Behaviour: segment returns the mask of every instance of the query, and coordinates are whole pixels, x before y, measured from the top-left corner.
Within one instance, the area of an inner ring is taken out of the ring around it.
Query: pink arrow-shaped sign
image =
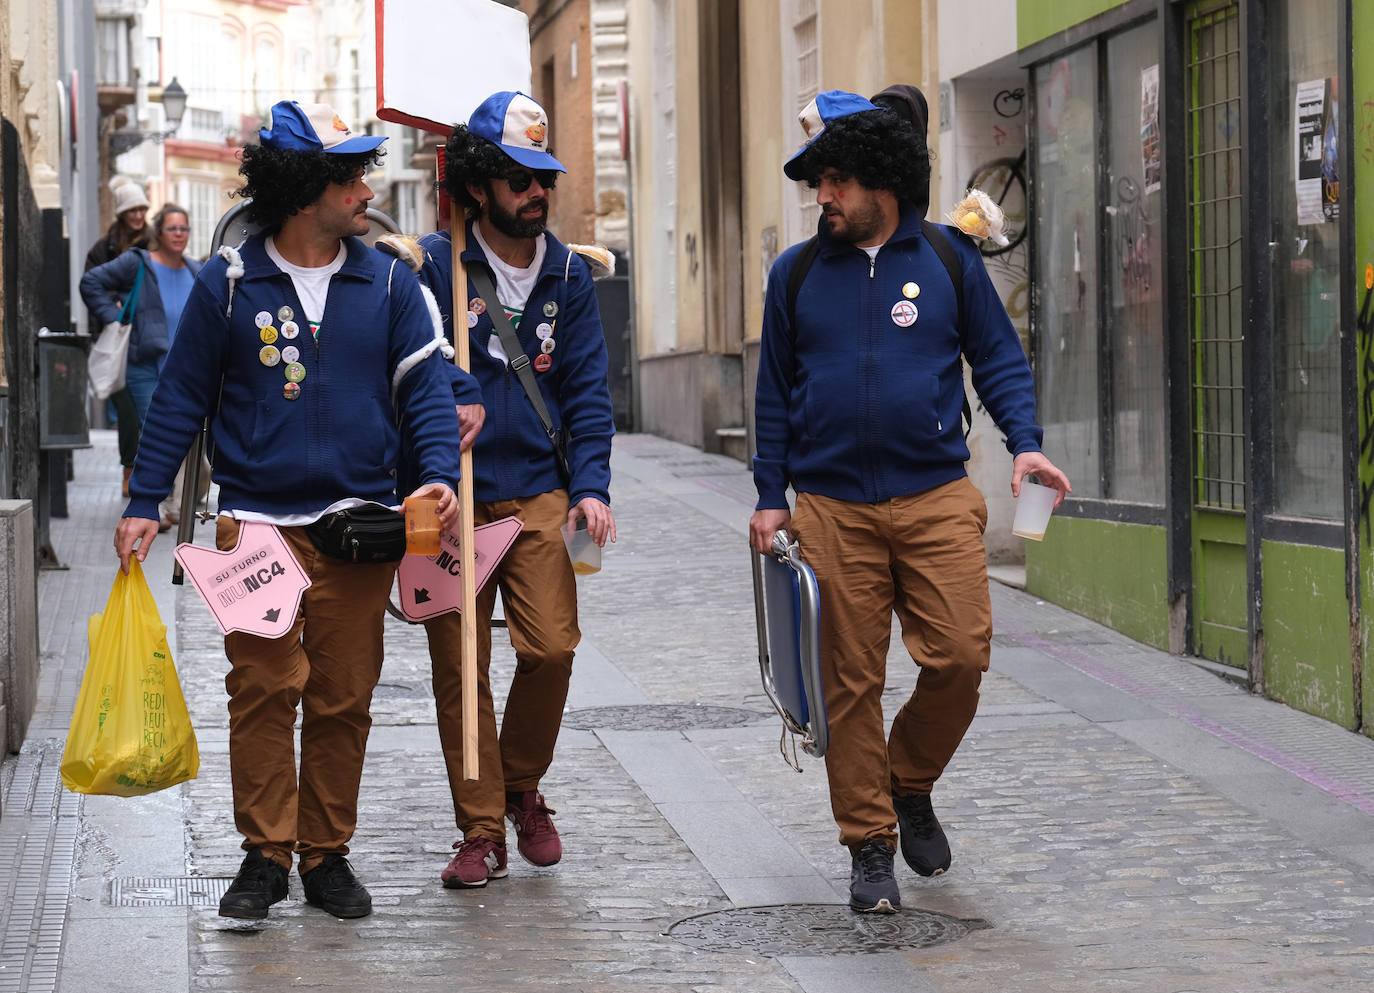
[[[238,631],[268,638],[277,638],[286,634],[294,624],[304,591],[312,584],[291,553],[276,527],[258,522],[244,522],[240,528],[238,545],[224,552],[183,542],[175,548],[174,555],[211,611],[223,634]]]
[[[423,621],[441,614],[461,609],[461,578],[459,537],[456,532],[447,531],[441,534],[441,550],[437,556],[421,556],[408,554],[402,559],[397,575],[402,613],[409,621]],[[474,529],[476,565],[475,590],[481,590],[502,558],[513,544],[523,526],[519,518],[507,517]]]

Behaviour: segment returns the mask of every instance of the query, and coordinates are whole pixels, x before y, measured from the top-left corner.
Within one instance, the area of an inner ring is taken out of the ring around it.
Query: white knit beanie
[[[118,216],[129,210],[139,208],[148,208],[150,205],[141,187],[135,181],[122,177],[116,177],[115,181],[111,183],[115,204],[115,215]]]

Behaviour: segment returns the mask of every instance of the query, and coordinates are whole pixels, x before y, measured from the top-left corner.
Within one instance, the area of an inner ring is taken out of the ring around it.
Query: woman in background
[[[142,428],[161,369],[201,264],[184,253],[190,237],[187,210],[168,202],[153,218],[149,248],[134,247],[114,260],[86,272],[80,283],[81,296],[102,326],[118,318],[122,302],[132,293],[141,270],[143,280],[133,316],[125,384],[132,397],[138,429]],[[165,531],[178,521],[180,477],[176,489],[162,505],[161,526]]]
[[[147,217],[149,202],[141,187],[127,176],[116,176],[111,182],[116,217],[105,235],[93,244],[87,254],[83,271],[87,272],[116,258],[132,247],[145,247],[148,232]],[[117,421],[119,455],[123,470],[122,495],[128,497],[128,484],[136,454],[139,435],[139,418],[131,395],[126,386],[108,397]],[[92,335],[98,334],[101,324],[92,329]]]

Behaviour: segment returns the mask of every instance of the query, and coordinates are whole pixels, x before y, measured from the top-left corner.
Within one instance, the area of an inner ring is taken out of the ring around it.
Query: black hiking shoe
[[[893,913],[900,909],[901,903],[899,890],[893,873],[894,851],[884,843],[876,839],[868,839],[852,856],[852,863],[849,905],[853,910],[864,913]]]
[[[936,876],[948,870],[952,860],[951,851],[945,834],[934,812],[929,794],[914,794],[903,796],[894,794],[893,803],[898,819],[901,851],[907,864],[921,876]]]
[[[288,869],[263,855],[257,847],[248,851],[234,880],[220,900],[218,914],[224,917],[255,920],[266,918],[271,905],[284,899],[288,893]]]
[[[319,865],[301,876],[306,901],[339,918],[357,918],[369,915],[372,909],[371,895],[355,876],[347,859],[339,854],[328,854]]]

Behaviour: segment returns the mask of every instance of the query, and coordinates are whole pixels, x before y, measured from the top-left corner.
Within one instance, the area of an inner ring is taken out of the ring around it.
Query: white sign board
[[[490,94],[507,89],[530,93],[531,77],[528,20],[525,13],[492,0],[376,0],[377,88],[379,118],[447,136],[455,124],[466,122],[474,109]]]

